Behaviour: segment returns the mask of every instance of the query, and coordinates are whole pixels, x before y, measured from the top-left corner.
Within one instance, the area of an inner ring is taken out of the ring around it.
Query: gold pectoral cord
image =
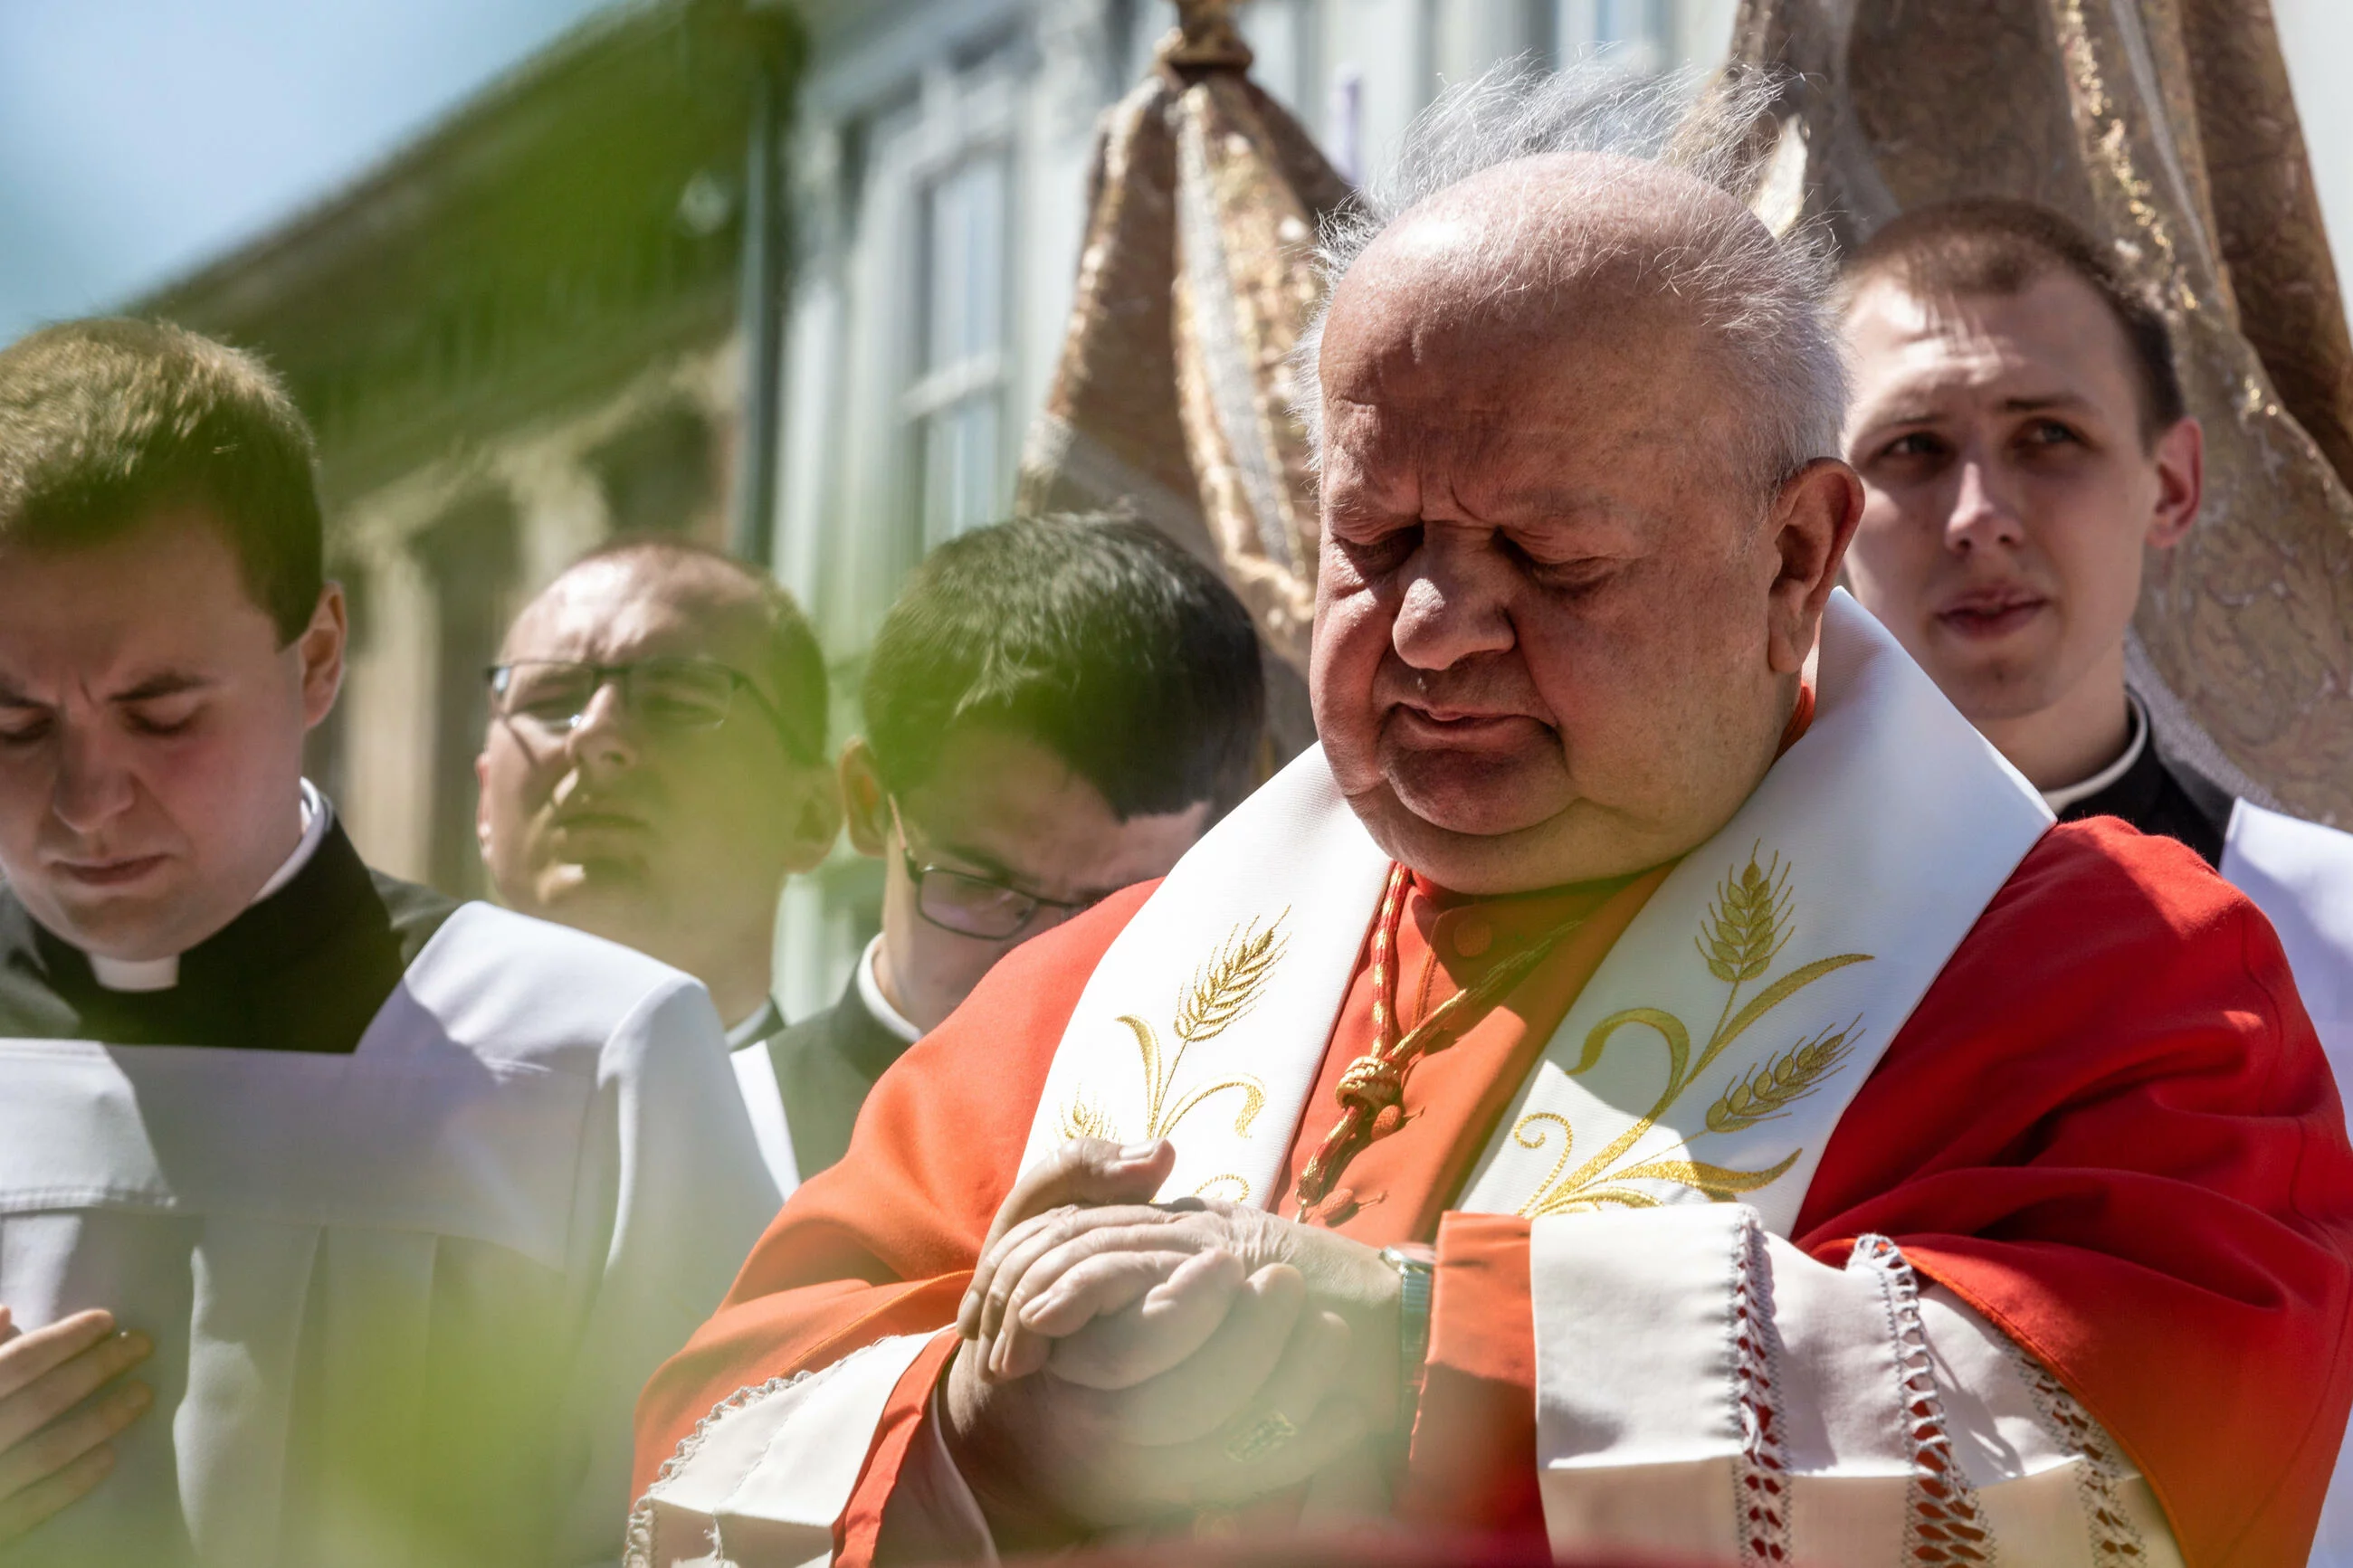
[[[1144,1139],[1167,1138],[1202,1103],[1220,1094],[1239,1092],[1241,1098],[1233,1124],[1236,1138],[1246,1138],[1267,1097],[1262,1080],[1250,1074],[1233,1074],[1183,1090],[1177,1085],[1187,1053],[1222,1035],[1255,1005],[1288,942],[1280,933],[1287,908],[1261,931],[1255,920],[1233,930],[1180,990],[1169,1027],[1176,1049],[1165,1052],[1154,1026],[1137,1015],[1121,1015],[1116,1021],[1131,1031],[1138,1049],[1144,1083]],[[1065,1138],[1086,1136],[1125,1140],[1118,1120],[1081,1089],[1060,1110],[1060,1131]],[[1211,1177],[1205,1188],[1239,1184],[1246,1200],[1249,1183],[1235,1175]]]
[[[1806,987],[1841,967],[1870,961],[1872,954],[1842,953],[1792,968],[1742,1002],[1744,988],[1766,977],[1791,937],[1789,874],[1778,855],[1760,867],[1758,847],[1720,883],[1694,944],[1711,974],[1728,987],[1718,1019],[1704,1047],[1694,1058],[1690,1030],[1674,1014],[1654,1007],[1630,1007],[1609,1015],[1588,1033],[1570,1077],[1589,1071],[1621,1029],[1641,1025],[1666,1044],[1668,1072],[1663,1090],[1648,1112],[1591,1158],[1569,1169],[1576,1141],[1569,1119],[1551,1110],[1522,1115],[1511,1133],[1518,1147],[1541,1152],[1556,1134],[1559,1143],[1552,1168],[1519,1213],[1531,1218],[1609,1206],[1651,1207],[1662,1199],[1636,1183],[1670,1183],[1721,1203],[1769,1184],[1796,1163],[1801,1148],[1766,1170],[1738,1170],[1696,1161],[1684,1139],[1662,1155],[1626,1163],[1628,1156],[1743,1033]],[[1734,1076],[1704,1113],[1707,1131],[1731,1134],[1787,1114],[1791,1106],[1820,1089],[1849,1055],[1860,1034],[1860,1016],[1841,1027],[1820,1026],[1788,1049]]]

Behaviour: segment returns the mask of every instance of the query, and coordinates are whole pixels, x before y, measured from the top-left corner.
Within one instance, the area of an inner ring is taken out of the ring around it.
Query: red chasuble
[[[1836,1125],[1792,1236],[1811,1257],[1836,1265],[1863,1234],[1881,1234],[2053,1373],[2148,1479],[2189,1564],[2301,1563],[2353,1398],[2353,1161],[2336,1090],[2271,929],[2254,909],[2180,846],[2097,819],[2053,829],[2029,853],[1942,971]],[[638,1408],[638,1489],[642,1492],[696,1424],[741,1387],[828,1363],[885,1335],[932,1332],[951,1324],[980,1242],[1015,1175],[1050,1066],[1092,970],[1151,889],[1139,887],[1008,956],[953,1017],[907,1053],[869,1099],[846,1160],[797,1192],[748,1262],[722,1310],[651,1382]],[[1658,882],[1656,874],[1627,886],[1465,904],[1415,889],[1398,940],[1401,1022],[1408,1026],[1477,977],[1520,937],[1589,910],[1587,926],[1490,1012],[1414,1065],[1403,1101],[1306,1217],[1366,1242],[1434,1238],[1440,1251],[1427,1386],[1397,1510],[1408,1522],[1543,1537],[1535,1465],[1535,1354],[1527,1220],[1447,1210],[1518,1082],[1599,958]],[[869,1563],[895,1479],[954,1340],[943,1334],[902,1376],[835,1534],[839,1562]],[[1362,957],[1286,1167],[1293,1177],[1339,1116],[1330,1085],[1371,1042],[1369,967]]]

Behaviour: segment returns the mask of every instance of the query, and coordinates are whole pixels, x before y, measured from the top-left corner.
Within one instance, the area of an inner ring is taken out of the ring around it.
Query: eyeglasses
[[[715,659],[666,656],[616,665],[573,660],[525,659],[489,667],[486,675],[494,715],[530,725],[550,735],[566,735],[580,725],[597,691],[609,681],[618,686],[623,706],[651,731],[672,734],[717,730],[728,721],[737,693],[747,694],[795,759],[813,764],[822,760],[748,677]]]
[[[959,934],[997,942],[1019,935],[1043,911],[1053,911],[1059,921],[1091,906],[1092,901],[1056,900],[1021,890],[1005,882],[936,865],[916,861],[896,798],[886,797],[900,837],[902,867],[917,891],[917,910],[927,922]]]

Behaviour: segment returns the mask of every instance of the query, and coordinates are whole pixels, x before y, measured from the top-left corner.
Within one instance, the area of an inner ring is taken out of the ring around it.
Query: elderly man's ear
[[[1768,663],[1775,674],[1799,673],[1812,647],[1828,598],[1839,581],[1843,557],[1862,516],[1864,492],[1858,474],[1843,461],[1826,458],[1814,459],[1783,484],[1765,526],[1779,568],[1770,591],[1768,608]]]

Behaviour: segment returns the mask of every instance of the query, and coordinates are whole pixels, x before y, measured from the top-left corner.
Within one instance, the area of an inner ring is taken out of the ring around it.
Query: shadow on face
[[[720,667],[724,716],[718,721],[668,696],[659,681],[634,676],[586,683],[576,713],[515,711],[493,715],[478,767],[481,784],[479,828],[486,863],[501,900],[513,908],[620,941],[705,977],[721,953],[765,949],[785,878],[818,863],[830,847],[839,819],[831,771],[820,758],[798,756],[779,728],[785,700],[775,689],[765,624],[748,590],[723,570],[695,562],[627,556],[592,560],[567,572],[518,617],[501,653],[504,662],[573,661],[609,668],[674,659]]]
[[[1119,818],[1097,787],[1038,742],[993,726],[967,722],[949,731],[931,775],[893,793],[864,742],[852,742],[840,764],[852,843],[886,865],[880,977],[887,996],[919,1029],[935,1027],[1008,952],[1120,889],[1165,875],[1207,828],[1211,806],[1205,801],[1180,812]],[[943,921],[982,924],[957,913],[955,899],[976,910],[991,903],[973,883],[1009,889],[1035,906],[1017,929],[986,937]]]

